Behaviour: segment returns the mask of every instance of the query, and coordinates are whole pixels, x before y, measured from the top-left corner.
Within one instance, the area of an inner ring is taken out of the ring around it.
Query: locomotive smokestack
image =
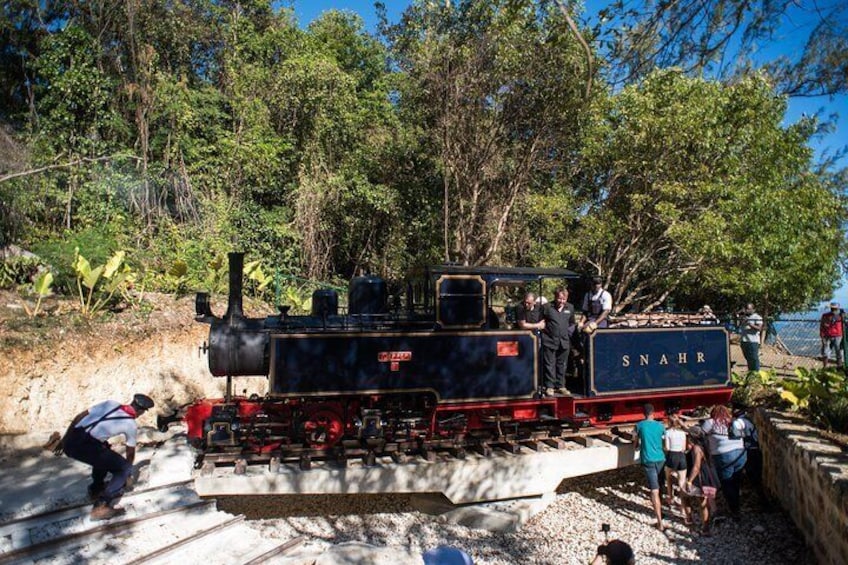
[[[243,308],[243,275],[244,253],[237,253],[233,252],[228,254],[229,264],[229,289],[228,308],[223,319],[230,323],[236,320],[244,319]]]

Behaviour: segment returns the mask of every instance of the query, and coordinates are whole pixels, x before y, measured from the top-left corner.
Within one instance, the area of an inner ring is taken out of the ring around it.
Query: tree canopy
[[[0,244],[15,243],[38,252],[56,269],[69,269],[76,246],[92,261],[102,262],[124,248],[147,288],[174,290],[205,285],[214,258],[233,248],[247,250],[274,272],[316,280],[342,280],[366,270],[397,278],[413,267],[440,261],[561,266],[605,276],[619,310],[653,308],[671,296],[681,305],[707,298],[731,306],[753,299],[769,311],[797,309],[828,294],[839,279],[845,244],[845,172],[815,162],[809,143],[819,124],[811,118],[786,127],[786,95],[844,91],[844,36],[835,31],[841,16],[832,18],[799,61],[734,62],[731,72],[705,72],[720,61],[728,42],[756,41],[786,9],[759,10],[749,2],[660,3],[640,12],[623,3],[611,3],[599,28],[580,27],[575,3],[522,0],[413,1],[398,22],[382,21],[380,36],[369,34],[357,14],[332,10],[304,27],[272,1],[154,0],[12,0],[0,12]],[[746,30],[743,41],[729,39],[737,28]]]

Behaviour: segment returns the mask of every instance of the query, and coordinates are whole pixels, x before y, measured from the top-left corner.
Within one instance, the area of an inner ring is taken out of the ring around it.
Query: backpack
[[[746,418],[742,417],[737,417],[732,420],[728,429],[728,439],[742,439],[746,449],[758,447],[758,440],[756,430],[752,422]]]

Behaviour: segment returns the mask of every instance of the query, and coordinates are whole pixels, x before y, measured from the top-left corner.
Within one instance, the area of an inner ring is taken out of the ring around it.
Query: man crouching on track
[[[131,403],[127,405],[111,400],[104,401],[77,415],[70,425],[63,439],[63,450],[67,456],[92,466],[92,483],[88,488],[89,497],[95,501],[91,514],[91,520],[104,520],[123,514],[125,509],[112,507],[113,500],[118,497],[132,474],[137,432],[136,419],[154,406],[153,399],[143,394],[135,394]],[[111,450],[108,443],[109,438],[124,434],[126,445],[126,458]],[[111,473],[111,480],[105,484],[106,473]]]

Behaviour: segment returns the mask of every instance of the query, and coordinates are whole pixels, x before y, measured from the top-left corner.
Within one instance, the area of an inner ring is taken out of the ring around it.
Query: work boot
[[[105,487],[101,486],[98,487],[92,484],[87,487],[87,492],[89,500],[93,502],[97,501],[100,496],[103,492]]]
[[[560,395],[570,395],[570,391],[566,388],[564,387],[560,387],[556,389],[556,393]]]
[[[547,396],[554,396],[555,392],[554,389],[549,387],[550,388],[546,388],[544,393],[546,397]]]
[[[93,521],[107,520],[125,514],[125,509],[121,508],[113,508],[105,504],[103,505],[96,505],[92,510],[90,516],[90,520]]]

